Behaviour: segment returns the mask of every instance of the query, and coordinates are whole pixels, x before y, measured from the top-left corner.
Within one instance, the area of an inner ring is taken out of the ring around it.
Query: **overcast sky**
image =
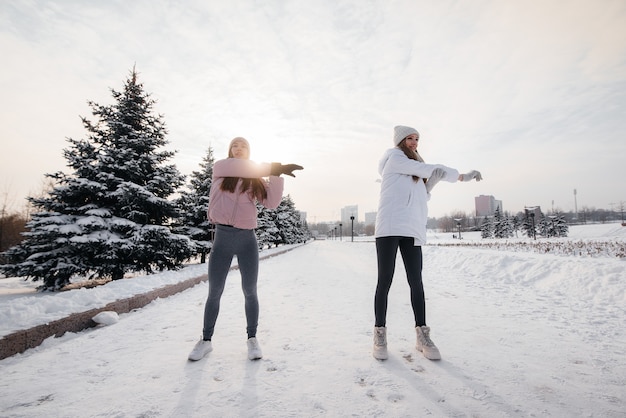
[[[515,212],[537,204],[544,210],[574,210],[574,188],[578,207],[615,208],[626,199],[626,4],[625,0],[476,0],[454,1],[227,0],[39,1],[0,1],[0,142],[0,190],[5,201],[18,208],[26,196],[41,193],[45,173],[68,170],[61,151],[68,146],[66,138],[86,138],[80,115],[93,119],[87,101],[112,104],[111,88],[120,90],[134,65],[168,127],[169,149],[178,151],[173,161],[184,175],[196,170],[210,145],[218,159],[226,157],[228,142],[237,135],[250,140],[253,160],[301,164],[306,168],[295,179],[287,178],[285,187],[299,210],[307,212],[309,222],[338,220],[343,206],[359,205],[360,216],[377,208],[379,187],[377,169],[378,159],[391,144],[394,124],[414,126],[421,134],[419,152],[427,162],[444,164],[463,171],[481,170],[485,181],[437,185],[430,203],[430,215],[439,217],[459,211],[473,213],[475,195],[492,195],[503,202],[504,210]]]

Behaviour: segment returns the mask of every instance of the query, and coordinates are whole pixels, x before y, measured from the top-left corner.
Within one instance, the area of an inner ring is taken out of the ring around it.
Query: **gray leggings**
[[[217,225],[212,249],[210,253],[208,269],[209,292],[205,307],[203,335],[204,340],[212,338],[219,310],[221,298],[233,256],[237,256],[238,264],[242,279],[242,288],[245,299],[245,311],[247,323],[247,330],[248,338],[255,337],[258,325],[259,307],[257,292],[257,286],[259,255],[256,237],[254,230],[241,229],[221,225]]]

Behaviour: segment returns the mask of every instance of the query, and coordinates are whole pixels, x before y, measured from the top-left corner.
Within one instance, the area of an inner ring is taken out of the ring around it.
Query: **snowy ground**
[[[246,360],[245,323],[238,270],[230,273],[214,338],[214,351],[199,362],[187,362],[187,356],[200,334],[207,283],[125,315],[115,324],[47,340],[39,347],[0,361],[0,417],[179,417],[230,416],[257,417],[350,416],[423,416],[514,417],[541,416],[626,417],[626,259],[588,258],[458,247],[424,247],[428,324],[444,358],[436,363],[425,359],[414,348],[415,339],[406,281],[400,263],[391,292],[388,319],[390,359],[382,363],[372,358],[373,296],[376,277],[374,242],[328,241],[313,242],[261,262],[259,285],[261,315],[258,335],[265,357],[256,362]],[[5,330],[39,322],[32,315],[53,317],[81,306],[108,302],[117,293],[125,297],[143,281],[174,281],[204,273],[207,266],[191,266],[183,271],[111,283],[101,288],[44,295],[14,288],[23,283],[12,279],[0,280],[1,327]],[[572,227],[570,238],[612,237],[626,241],[626,228],[615,225]]]

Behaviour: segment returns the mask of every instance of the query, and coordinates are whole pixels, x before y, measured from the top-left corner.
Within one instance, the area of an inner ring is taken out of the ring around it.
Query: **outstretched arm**
[[[285,174],[294,177],[293,171],[303,169],[303,167],[295,164],[291,164],[283,165],[279,163],[257,163],[250,160],[231,158],[220,160],[215,163],[213,167],[213,177],[229,177],[252,178],[258,178],[272,176],[279,176]]]
[[[438,182],[445,177],[446,173],[442,168],[436,168],[431,175],[427,180],[425,185],[428,193],[432,192],[431,191]],[[477,182],[478,181],[482,181],[482,177],[481,173],[475,170],[473,170],[466,174],[460,174],[458,177],[458,181],[469,181],[475,178]]]
[[[216,161],[213,167],[213,177],[229,177],[252,178],[258,178],[270,176],[271,166],[269,163],[257,163],[250,160],[231,158]]]
[[[393,153],[385,160],[381,160],[381,164],[379,167],[379,173],[393,173],[416,176],[423,178],[430,178],[432,175],[434,170],[439,169],[443,170],[443,176],[439,179],[448,182],[456,182],[459,175],[459,172],[455,169],[439,164],[428,164],[407,158],[401,153]]]

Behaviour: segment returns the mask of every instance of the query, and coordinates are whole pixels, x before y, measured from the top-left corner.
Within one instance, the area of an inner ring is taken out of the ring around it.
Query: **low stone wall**
[[[158,298],[166,298],[190,288],[208,279],[207,274],[177,283],[158,288],[149,292],[137,295],[110,303],[103,307],[69,315],[70,316],[24,330],[15,332],[2,337],[0,341],[0,360],[36,347],[49,337],[59,337],[68,332],[79,332],[97,325],[92,319],[97,314],[104,311],[113,311],[119,314],[127,313],[145,306]],[[283,250],[259,258],[265,259],[282,254],[291,250],[295,247]],[[239,268],[234,265],[230,270]]]

